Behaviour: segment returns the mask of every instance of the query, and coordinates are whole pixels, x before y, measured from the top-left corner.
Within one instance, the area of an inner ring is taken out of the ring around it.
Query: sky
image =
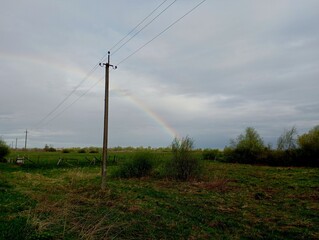
[[[319,124],[319,0],[271,0],[267,1],[237,0],[222,1],[216,0],[207,0],[183,18],[181,18],[203,0],[121,0],[115,1],[53,0],[1,1],[0,14],[0,136],[11,146],[18,138],[18,147],[24,147],[25,132],[28,128],[28,147],[43,147],[47,144],[56,147],[71,147],[102,146],[104,106],[104,68],[98,66],[98,62],[106,62],[107,51],[111,51],[111,64],[119,66],[116,70],[110,68],[109,119],[109,147],[122,146],[168,147],[175,136],[193,138],[196,148],[224,148],[248,127],[255,128],[267,144],[276,147],[277,138],[287,129],[296,126],[299,136]],[[141,23],[153,11],[152,15]]]

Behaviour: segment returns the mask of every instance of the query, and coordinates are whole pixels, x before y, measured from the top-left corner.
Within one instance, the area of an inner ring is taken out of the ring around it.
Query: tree
[[[257,159],[265,149],[265,146],[263,140],[255,129],[251,127],[246,128],[246,129],[244,134],[240,134],[235,140],[231,140],[230,147],[225,148],[224,153],[227,160],[232,162],[251,163],[256,163]]]
[[[234,149],[251,151],[254,152],[258,152],[264,150],[265,147],[262,139],[258,133],[255,129],[251,127],[247,127],[245,131],[245,134],[240,134],[237,138],[236,140],[231,140],[231,145]]]
[[[51,145],[46,144],[44,148],[44,151],[49,152],[56,152],[56,149]]]
[[[3,160],[5,156],[6,156],[10,153],[10,149],[9,147],[1,137],[0,140],[0,160]]]
[[[319,152],[319,125],[317,125],[307,133],[304,134],[298,137],[298,143],[300,147],[303,151],[308,153],[314,156],[317,156],[318,158]]]
[[[297,130],[296,127],[293,126],[290,130],[284,130],[283,134],[278,138],[277,143],[277,149],[280,150],[291,150],[296,148],[297,139],[296,141]]]
[[[302,165],[311,166],[315,166],[319,167],[319,125],[317,125],[308,132],[298,137],[298,144],[300,147],[300,152],[301,156],[300,158],[302,161]]]

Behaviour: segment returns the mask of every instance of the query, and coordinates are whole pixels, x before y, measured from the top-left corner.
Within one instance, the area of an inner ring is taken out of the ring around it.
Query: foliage
[[[265,148],[263,140],[255,129],[251,127],[246,128],[246,129],[244,134],[240,134],[237,138],[236,140],[231,140],[231,146],[226,148],[224,151],[226,151],[226,156],[227,160],[231,162],[246,163],[256,163],[259,155],[263,152]]]
[[[82,148],[83,149],[79,149],[78,152],[79,153],[86,153],[86,149]]]
[[[205,149],[202,154],[203,159],[206,160],[216,160],[220,161],[223,160],[223,155],[222,151],[221,151],[218,149]]]
[[[296,139],[297,131],[296,127],[293,127],[289,130],[284,130],[283,134],[278,138],[277,143],[277,149],[280,150],[291,150],[296,148],[296,144],[297,140]]]
[[[123,162],[119,167],[113,174],[114,177],[125,178],[140,178],[142,177],[149,176],[152,170],[153,166],[152,159],[153,155],[149,152],[143,151],[142,152],[138,152],[134,154],[133,158],[129,160]]]
[[[88,149],[89,153],[95,153],[93,154],[98,153],[100,152],[99,149],[100,148],[93,147],[91,147]]]
[[[51,144],[50,146],[46,144],[44,148],[44,151],[49,152],[56,152],[56,150]]]
[[[247,127],[245,131],[245,134],[240,134],[237,138],[236,140],[231,140],[231,144],[234,149],[242,150],[246,150],[254,152],[259,152],[263,150],[265,146],[263,141],[259,134],[255,129],[251,127]]]
[[[260,164],[272,166],[300,166],[319,167],[319,126],[316,126],[307,133],[300,136],[296,139],[297,130],[294,126],[289,130],[284,130],[283,134],[278,138],[277,149],[273,150],[269,147],[265,147],[262,139],[256,131],[252,128],[247,128],[245,134],[241,134],[236,140],[231,140],[231,146],[224,148],[224,159],[228,162],[232,162],[254,164]],[[299,148],[298,148],[296,143],[298,142]]]
[[[5,157],[10,153],[10,149],[8,145],[6,144],[4,140],[0,138],[0,161],[4,159],[4,157]]]
[[[62,148],[62,153],[70,153],[71,151],[71,149],[65,148],[63,150]]]
[[[303,158],[307,160],[307,165],[314,166],[319,166],[319,125],[317,126],[316,126],[307,133],[304,134],[298,137],[298,143],[300,147]]]
[[[187,136],[187,137],[181,139],[175,138],[172,143],[171,146],[173,156],[171,161],[167,163],[166,170],[167,175],[176,179],[184,181],[195,179],[201,176],[202,170],[200,163],[198,159],[194,157],[193,151],[194,143],[193,139]]]
[[[319,151],[319,125],[317,126],[316,126],[307,133],[304,134],[298,137],[298,143],[301,148],[302,149],[306,151],[317,152]]]

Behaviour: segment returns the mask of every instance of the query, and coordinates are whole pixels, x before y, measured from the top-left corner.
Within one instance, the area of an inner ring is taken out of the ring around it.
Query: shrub
[[[139,178],[143,177],[148,176],[150,175],[153,167],[152,159],[153,155],[149,152],[137,152],[133,157],[131,160],[128,160],[122,163],[117,170],[118,171],[115,171],[113,175],[114,177],[127,178]]]
[[[5,142],[5,141],[0,138],[0,161],[4,159],[4,157],[5,157],[10,153],[10,149],[8,145]]]
[[[79,148],[78,153],[86,153],[86,151],[83,147],[82,149],[80,149]]]
[[[69,149],[64,149],[63,148],[62,153],[70,153],[72,151]]]
[[[167,163],[166,170],[167,175],[174,178],[178,180],[184,181],[198,178],[202,174],[202,169],[199,160],[194,157],[193,153],[194,141],[187,136],[187,137],[181,139],[175,138],[171,145],[173,156],[171,161]]]
[[[223,156],[222,152],[218,149],[206,149],[204,150],[202,155],[204,160],[222,160]]]
[[[88,149],[89,153],[99,153],[99,148],[91,147]]]

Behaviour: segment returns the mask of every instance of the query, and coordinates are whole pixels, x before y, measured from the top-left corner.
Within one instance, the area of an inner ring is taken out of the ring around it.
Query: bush
[[[218,161],[223,159],[223,155],[221,151],[218,149],[206,149],[204,150],[202,155],[204,160],[216,160]]]
[[[114,171],[113,177],[126,178],[139,178],[143,177],[148,176],[150,175],[153,168],[152,157],[154,156],[149,152],[137,152],[133,157],[133,159],[123,162],[115,172]]]
[[[5,157],[10,153],[10,149],[8,145],[0,138],[0,161],[4,160]]]
[[[70,153],[72,151],[69,149],[64,149],[63,148],[62,153]]]
[[[88,149],[89,153],[94,153],[92,154],[99,153],[99,148],[91,147]]]
[[[176,179],[183,181],[195,179],[199,177],[202,173],[202,169],[199,160],[194,157],[193,153],[193,149],[194,141],[187,136],[187,137],[181,139],[175,138],[172,143],[171,146],[173,157],[171,161],[167,163],[166,170],[167,175]]]
[[[78,152],[79,153],[86,153],[86,151],[83,147],[83,149],[79,149]]]

